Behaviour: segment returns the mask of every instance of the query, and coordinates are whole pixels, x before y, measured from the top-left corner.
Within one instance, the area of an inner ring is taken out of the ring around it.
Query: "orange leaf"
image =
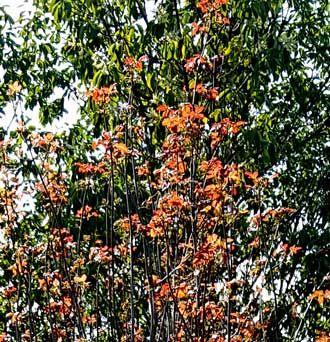
[[[167,110],[168,108],[166,105],[162,104],[163,105],[159,105],[156,109],[158,111],[162,112]]]
[[[116,143],[115,145],[114,143],[114,148],[116,149],[125,155],[129,154],[129,151],[127,146],[125,145],[127,144],[121,143]]]
[[[299,254],[297,253],[303,248],[301,247],[292,246],[289,248],[291,253],[297,255],[295,254]]]
[[[22,88],[21,84],[17,81],[16,81],[13,83],[8,85],[8,89],[7,94],[8,96],[12,96],[20,92]]]
[[[74,282],[77,284],[84,284],[87,279],[87,275],[85,274],[84,273],[81,277],[77,276],[74,277]]]

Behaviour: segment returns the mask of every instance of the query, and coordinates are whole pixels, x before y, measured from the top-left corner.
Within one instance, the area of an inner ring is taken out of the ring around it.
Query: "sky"
[[[6,9],[6,10],[15,20],[20,15],[18,14],[24,10],[28,10],[32,9],[31,2],[33,1],[27,0],[0,0],[0,7],[4,6],[8,6]]]

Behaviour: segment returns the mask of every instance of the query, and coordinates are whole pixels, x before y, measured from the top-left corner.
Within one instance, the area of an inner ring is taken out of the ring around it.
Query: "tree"
[[[16,24],[3,12],[1,26],[6,27],[1,42],[4,52],[0,60],[5,72],[1,86],[1,103],[12,102],[18,126],[1,137],[1,223],[5,236],[0,263],[3,270],[1,304],[2,340],[16,341],[301,341],[305,338],[324,342],[329,339],[329,159],[329,62],[327,56],[329,45],[329,9],[326,2],[243,1],[205,0],[184,3],[164,0],[158,3],[155,15],[149,15],[144,1],[35,1],[36,10],[32,18],[24,17]],[[29,126],[29,119],[18,105],[38,110],[41,123],[45,125],[63,117],[67,96],[83,102],[80,120],[67,131],[54,133]]]

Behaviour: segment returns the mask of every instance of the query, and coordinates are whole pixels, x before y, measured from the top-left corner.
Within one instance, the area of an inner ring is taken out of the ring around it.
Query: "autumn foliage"
[[[278,173],[260,174],[253,163],[237,160],[233,152],[237,142],[249,124],[225,111],[214,115],[222,85],[212,82],[213,69],[220,63],[225,63],[224,56],[209,57],[203,50],[185,59],[182,69],[188,80],[188,87],[183,84],[179,98],[187,99],[170,106],[161,99],[150,101],[148,110],[158,119],[159,140],[153,142],[153,127],[137,109],[135,87],[143,78],[151,55],[121,55],[122,72],[127,80],[127,85],[111,83],[93,87],[81,96],[104,122],[96,135],[84,137],[80,152],[68,159],[71,149],[66,134],[37,131],[20,118],[16,130],[0,142],[1,169],[0,182],[0,222],[3,233],[1,267],[4,279],[1,283],[0,304],[6,310],[0,314],[6,322],[0,324],[0,341],[160,341],[195,342],[280,341],[283,334],[294,335],[304,317],[297,310],[306,302],[316,310],[329,305],[329,289],[315,289],[308,298],[298,298],[288,290],[294,280],[287,279],[287,289],[279,289],[276,278],[286,278],[286,269],[298,264],[305,251],[287,238],[280,230],[281,222],[295,213],[295,208],[273,207],[268,197],[277,185]],[[211,29],[223,30],[232,23],[226,16],[227,1],[201,1],[195,3],[200,19],[191,23],[191,36],[206,41]],[[278,297],[282,295],[280,291],[288,291],[287,319],[290,327],[285,331],[279,319]],[[12,103],[19,101],[18,94],[24,91],[16,80],[7,87]],[[316,341],[330,341],[325,329],[315,331]]]

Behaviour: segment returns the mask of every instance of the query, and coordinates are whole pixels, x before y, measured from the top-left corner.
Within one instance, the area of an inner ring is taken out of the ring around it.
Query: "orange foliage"
[[[111,86],[99,88],[92,91],[87,91],[86,94],[89,97],[95,102],[109,102],[112,95],[114,95],[118,93],[116,88],[116,84],[109,85]]]
[[[322,306],[323,305],[325,300],[329,300],[330,298],[330,290],[315,290],[309,297],[309,299],[312,300],[316,299],[319,304],[320,305]]]

